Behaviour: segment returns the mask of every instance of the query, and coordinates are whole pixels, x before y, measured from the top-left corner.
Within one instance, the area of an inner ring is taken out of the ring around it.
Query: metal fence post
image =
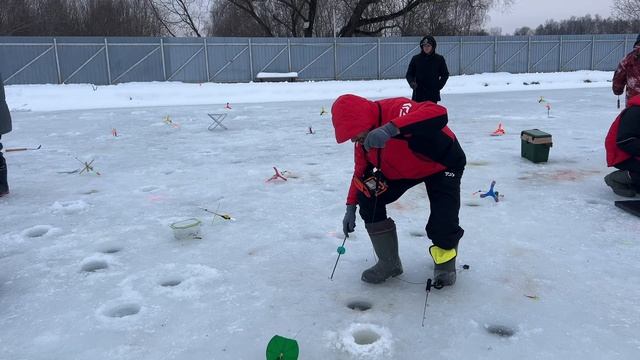
[[[53,38],[54,51],[56,64],[57,74],[58,80],[58,84],[60,84],[62,83],[62,79],[60,65],[58,51],[57,43],[57,39],[55,38]]]
[[[559,44],[559,55],[558,68],[558,72],[561,72],[562,70],[562,60],[563,42],[562,35],[560,35]]]
[[[104,38],[105,50],[105,55],[107,71],[108,80],[108,84],[111,85],[112,83],[112,78],[110,68],[110,62],[108,48],[108,41],[106,37]]]
[[[160,38],[161,58],[163,75],[164,81],[167,81],[166,65],[165,61],[165,57],[164,42],[163,38]]]
[[[288,71],[291,72],[292,70],[291,52],[291,45],[290,38],[287,39],[288,57]]]
[[[595,41],[595,35],[592,36],[591,53],[591,61],[590,70],[594,70],[594,65]]]
[[[525,72],[529,73],[531,70],[531,35],[528,36],[527,53],[527,71]]]
[[[209,58],[208,53],[208,47],[207,38],[205,37],[203,38],[204,44],[205,63],[206,69],[206,82],[209,82],[210,80]]]
[[[462,36],[458,36],[459,38],[459,57],[458,66],[459,70],[458,71],[458,75],[462,75],[462,51],[463,41]],[[422,52],[422,49],[421,50]]]
[[[252,51],[252,45],[251,38],[249,38],[248,41],[249,58],[250,72],[249,81],[252,81],[254,76],[253,62]]]
[[[377,79],[380,80],[381,72],[381,50],[380,48],[381,42],[379,37],[377,40],[377,60],[378,64],[377,68]]]
[[[338,80],[338,76],[337,63],[337,41],[335,37],[334,38],[334,80]]]
[[[498,54],[497,50],[498,42],[498,37],[496,36],[494,36],[494,57],[493,72],[495,73],[497,70],[497,60]]]

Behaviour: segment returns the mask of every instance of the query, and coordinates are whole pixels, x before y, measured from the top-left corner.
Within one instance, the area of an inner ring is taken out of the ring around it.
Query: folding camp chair
[[[213,121],[209,126],[207,130],[212,131],[218,127],[220,127],[226,130],[228,130],[228,128],[224,125],[222,123],[226,117],[228,115],[224,113],[209,113],[207,114]]]

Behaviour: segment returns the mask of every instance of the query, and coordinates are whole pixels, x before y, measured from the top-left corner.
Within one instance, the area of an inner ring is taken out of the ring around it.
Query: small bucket
[[[172,223],[170,226],[173,230],[174,237],[178,240],[199,239],[200,235],[201,221],[196,218],[191,218]]]

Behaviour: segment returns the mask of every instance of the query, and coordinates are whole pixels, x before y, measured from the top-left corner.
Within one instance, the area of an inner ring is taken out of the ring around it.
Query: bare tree
[[[210,35],[279,36],[332,36],[336,34],[343,37],[356,36],[382,36],[415,35],[430,33],[440,35],[461,35],[481,32],[490,6],[509,4],[514,0],[323,0],[218,0],[211,14],[214,25],[210,31]],[[237,25],[240,21],[244,24],[241,30]],[[237,24],[230,30],[227,24]],[[231,11],[232,7],[240,11]],[[245,27],[253,29],[249,32]]]
[[[145,0],[1,0],[0,5],[0,35],[49,36],[155,36],[162,34],[162,29]]]
[[[387,26],[386,22],[406,14],[410,12],[418,6],[434,0],[407,0],[403,7],[391,13],[381,14],[376,14],[372,12],[371,16],[367,16],[367,11],[369,7],[380,2],[380,0],[358,0],[351,8],[350,15],[346,24],[338,31],[338,35],[342,37],[347,37],[361,35],[367,35],[378,34]],[[365,30],[364,27],[374,25],[377,27],[372,30]]]
[[[295,37],[302,36],[308,37],[313,36],[318,8],[318,0],[264,0],[260,1],[252,0],[224,0],[219,3],[218,7],[227,8],[226,4],[232,5],[246,15],[259,26],[265,36],[291,36]],[[221,14],[218,10],[216,13]]]
[[[528,36],[530,36],[535,34],[534,30],[527,26],[524,26],[520,28],[516,28],[513,35]]]
[[[624,20],[636,20],[640,19],[640,0],[614,0],[612,8],[613,10],[613,14],[616,18]]]
[[[22,0],[5,0],[0,2],[0,35],[13,36],[20,36],[31,35],[30,31],[31,27],[35,25],[37,19],[35,18],[34,9],[31,2]]]
[[[94,0],[81,2],[80,8],[83,25],[83,35],[94,36],[154,36],[161,35],[163,31],[161,22],[156,17],[150,5],[144,0]]]
[[[505,4],[505,0],[442,0],[440,1],[431,1],[417,7],[414,11],[403,16],[396,20],[401,36],[430,34],[435,35],[477,35],[486,34],[482,28],[488,18],[488,12],[491,7]]]
[[[152,11],[165,29],[171,36],[184,35],[188,35],[202,37],[202,34],[207,27],[207,18],[211,4],[211,0],[147,0],[148,4],[152,7]]]

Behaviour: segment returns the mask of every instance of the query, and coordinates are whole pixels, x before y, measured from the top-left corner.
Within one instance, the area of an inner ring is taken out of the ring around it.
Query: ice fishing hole
[[[353,310],[364,311],[371,309],[372,305],[372,304],[366,301],[360,300],[354,300],[356,301],[352,301],[347,304],[347,307]]]
[[[514,335],[516,331],[513,329],[507,326],[501,325],[488,325],[486,328],[489,333],[492,334],[502,337],[510,337]]]
[[[106,261],[100,260],[93,260],[95,261],[90,261],[82,265],[81,270],[87,272],[94,272],[98,270],[107,269],[108,265]]]
[[[119,247],[109,247],[101,250],[102,253],[107,254],[113,254],[121,251],[123,249]]]
[[[116,306],[106,311],[105,315],[110,317],[117,318],[121,318],[137,314],[140,310],[140,305],[132,303],[130,304],[124,304]]]
[[[173,287],[178,285],[181,284],[182,280],[176,279],[170,279],[162,282],[160,285],[164,287]]]
[[[370,329],[363,329],[355,332],[352,335],[356,344],[361,345],[369,345],[374,343],[380,339],[380,335]]]

